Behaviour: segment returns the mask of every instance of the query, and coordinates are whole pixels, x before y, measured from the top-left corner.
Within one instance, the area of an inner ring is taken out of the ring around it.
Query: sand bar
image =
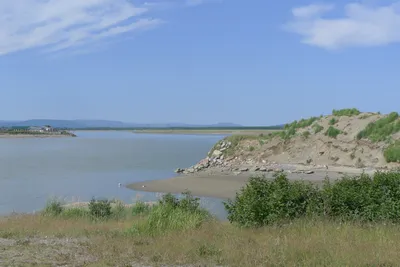
[[[245,185],[252,173],[243,173],[236,175],[232,173],[223,173],[210,175],[206,173],[197,173],[192,175],[183,175],[168,179],[142,182],[134,183],[127,186],[127,187],[138,191],[153,192],[175,193],[177,194],[187,190],[191,191],[193,195],[197,196],[221,198],[225,199],[234,197],[236,192]],[[332,171],[316,171],[312,174],[296,173],[287,173],[287,177],[292,180],[306,180],[318,183],[321,183],[327,175],[332,181],[343,177],[343,173]],[[268,178],[273,178],[273,173],[267,173],[264,175]],[[356,172],[345,172],[349,174],[353,174]]]

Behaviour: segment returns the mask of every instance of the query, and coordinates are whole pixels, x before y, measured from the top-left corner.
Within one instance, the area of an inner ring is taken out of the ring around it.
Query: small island
[[[54,128],[48,124],[44,126],[23,126],[1,127],[0,130],[0,138],[22,138],[37,137],[41,138],[50,137],[76,137],[76,135],[66,130],[62,129]]]

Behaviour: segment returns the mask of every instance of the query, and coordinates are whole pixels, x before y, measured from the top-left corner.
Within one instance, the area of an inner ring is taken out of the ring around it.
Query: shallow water
[[[151,201],[156,200],[158,194],[152,193],[137,192],[123,187],[118,187],[118,183],[126,184],[143,181],[169,178],[174,176],[173,170],[178,167],[186,167],[192,165],[202,158],[215,143],[224,136],[208,135],[182,135],[136,134],[126,131],[77,131],[78,138],[52,138],[0,139],[0,214],[7,214],[13,212],[31,212],[41,209],[51,197],[63,198],[66,202],[79,201],[89,201],[92,197],[117,198],[127,202],[133,202],[139,198],[144,201]],[[201,203],[219,217],[223,219],[226,215],[220,200],[211,198],[202,198]]]

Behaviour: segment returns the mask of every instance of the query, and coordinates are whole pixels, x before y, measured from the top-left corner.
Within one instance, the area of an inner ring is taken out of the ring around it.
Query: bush
[[[272,180],[268,180],[262,177],[252,177],[246,186],[237,193],[234,200],[228,200],[224,204],[228,214],[228,220],[232,223],[248,227],[257,227],[305,217],[317,217],[342,221],[365,222],[400,222],[400,172],[393,172],[387,173],[377,172],[372,176],[364,174],[358,176],[346,177],[331,183],[327,178],[320,188],[312,185],[308,182],[300,181],[291,182],[287,179],[285,174],[281,174]]]
[[[69,219],[76,218],[89,218],[90,216],[89,212],[87,209],[80,207],[73,207],[69,208],[65,208],[61,214],[59,215],[63,218]]]
[[[334,125],[339,121],[335,118],[333,118],[329,121],[329,125]]]
[[[352,109],[347,109],[335,110],[335,108],[332,112],[333,115],[336,116],[355,116],[360,114],[361,113],[358,109],[354,108],[350,108]]]
[[[310,136],[310,132],[308,131],[304,131],[306,132],[302,132],[304,133],[302,134],[305,139],[306,139]]]
[[[357,139],[367,138],[374,142],[387,141],[390,136],[400,131],[400,124],[399,115],[397,112],[393,112],[385,117],[380,119],[375,122],[368,124],[366,128],[358,133]]]
[[[318,191],[311,183],[299,182],[290,182],[287,178],[285,174],[278,174],[273,180],[269,180],[264,177],[251,177],[247,185],[236,194],[234,201],[229,200],[223,204],[228,213],[228,219],[231,223],[235,223],[241,226],[250,227],[260,227],[264,225],[276,223],[283,221],[305,216],[319,210],[320,197]]]
[[[388,163],[393,162],[400,162],[400,141],[396,141],[396,142],[387,147],[384,152],[384,156],[386,160]]]
[[[336,127],[330,126],[326,132],[325,131],[325,135],[330,137],[332,138],[336,138],[341,132],[340,130],[335,128]]]
[[[111,202],[107,200],[95,200],[93,197],[89,204],[89,209],[90,215],[94,218],[109,218],[111,215],[112,214],[111,209]]]
[[[169,231],[177,231],[188,230],[196,228],[206,221],[212,218],[208,211],[200,207],[200,198],[194,198],[189,191],[182,192],[184,196],[181,200],[170,194],[166,194],[160,199],[158,204],[151,208],[145,221],[134,224],[132,228],[128,232],[132,234],[142,234],[155,235],[165,233]]]
[[[143,202],[141,201],[139,201],[135,203],[136,204],[132,206],[132,215],[134,216],[148,214],[151,208],[150,206]]]
[[[389,173],[384,173],[378,172],[371,176],[364,174],[357,177],[345,177],[333,183],[326,182],[323,189],[325,213],[328,217],[342,220],[363,221],[377,222],[378,221],[389,221],[396,222],[400,221],[400,174],[395,172]]]
[[[315,134],[321,132],[324,128],[324,127],[318,124],[314,124],[312,127],[314,131]]]
[[[63,205],[61,201],[56,199],[52,199],[48,201],[44,210],[43,211],[43,215],[50,216],[56,216],[60,215],[63,211],[64,210]]]

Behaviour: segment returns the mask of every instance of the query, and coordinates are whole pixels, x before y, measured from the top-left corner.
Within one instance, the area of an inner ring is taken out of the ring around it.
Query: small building
[[[32,126],[27,129],[31,132],[40,132],[40,133],[44,132],[44,129],[41,127],[36,126]]]

